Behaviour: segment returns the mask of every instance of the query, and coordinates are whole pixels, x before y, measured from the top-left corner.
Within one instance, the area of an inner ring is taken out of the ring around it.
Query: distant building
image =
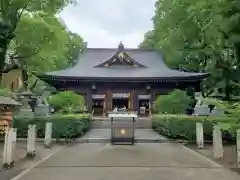
[[[93,109],[96,115],[106,115],[107,111],[111,111],[116,107],[121,108],[125,107],[130,111],[136,111],[140,112],[140,108],[146,110],[145,116],[151,114],[151,108],[158,95],[166,94],[167,93],[175,88],[184,89],[188,87],[194,87],[196,91],[200,91],[200,84],[203,78],[208,75],[205,73],[196,73],[182,72],[170,69],[164,62],[161,54],[153,50],[133,49],[125,49],[122,43],[120,43],[118,49],[87,48],[79,57],[78,63],[73,67],[63,70],[37,75],[40,79],[55,87],[60,91],[65,90],[72,90],[84,96],[90,113]]]

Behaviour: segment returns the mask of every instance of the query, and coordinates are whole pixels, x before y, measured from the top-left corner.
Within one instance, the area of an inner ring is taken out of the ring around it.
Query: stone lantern
[[[18,94],[18,98],[22,104],[22,108],[21,106],[20,111],[18,115],[18,116],[28,118],[34,118],[34,109],[37,97],[36,99],[36,97],[32,92],[28,91],[25,92],[19,93]]]
[[[11,127],[12,125],[14,111],[16,110],[16,107],[22,106],[20,105],[22,104],[16,101],[10,97],[0,96],[0,129],[1,133],[5,133],[7,129]]]

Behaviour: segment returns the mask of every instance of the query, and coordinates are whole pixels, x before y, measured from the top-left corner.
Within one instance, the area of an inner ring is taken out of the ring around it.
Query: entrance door
[[[93,115],[96,116],[103,116],[104,114],[104,108],[105,100],[104,102],[105,98],[105,94],[94,94],[92,98],[92,108],[94,112]]]
[[[140,116],[150,116],[151,114],[151,106],[150,95],[138,95],[139,107],[139,112]]]
[[[103,111],[104,101],[102,100],[93,100],[93,107],[92,107],[94,111],[94,116],[102,116],[103,115]]]
[[[113,99],[112,102],[114,108],[117,107],[115,108],[121,109],[125,108],[128,109],[129,108],[128,103],[128,99],[124,98],[126,99],[123,98],[119,99],[121,98],[117,99]]]
[[[113,109],[115,108],[124,110],[124,109],[128,110],[129,108],[129,94],[127,93],[113,93],[112,97],[112,101]]]

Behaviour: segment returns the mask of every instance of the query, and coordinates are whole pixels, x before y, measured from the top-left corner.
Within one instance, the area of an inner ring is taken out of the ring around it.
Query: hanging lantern
[[[96,89],[96,85],[94,83],[92,86],[93,91],[94,90]]]
[[[150,90],[151,88],[150,84],[149,86],[148,84],[146,87],[147,90]]]

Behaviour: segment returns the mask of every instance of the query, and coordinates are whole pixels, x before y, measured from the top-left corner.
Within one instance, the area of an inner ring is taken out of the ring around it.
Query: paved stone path
[[[162,140],[167,139],[162,136],[159,136],[159,134],[155,132],[151,129],[136,129],[135,132],[135,138],[138,139],[158,140]],[[90,131],[83,137],[80,139],[110,139],[111,133],[110,129],[93,129]]]
[[[174,143],[156,143],[152,144],[150,143],[144,144],[138,143],[134,146],[113,146],[108,143],[78,143],[70,147],[65,147],[60,151],[49,159],[43,162],[19,179],[20,180],[100,180],[178,180],[227,180],[236,180],[240,179],[237,174],[226,169],[195,152],[181,145]],[[89,134],[97,134],[97,130],[94,130],[85,136],[89,136]]]

